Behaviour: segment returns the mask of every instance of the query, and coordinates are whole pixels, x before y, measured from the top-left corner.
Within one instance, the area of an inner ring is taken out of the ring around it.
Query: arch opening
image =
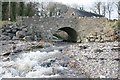
[[[62,35],[59,36],[63,37],[63,41],[72,42],[77,42],[77,32],[72,28],[68,27],[64,27],[57,30],[62,32]]]

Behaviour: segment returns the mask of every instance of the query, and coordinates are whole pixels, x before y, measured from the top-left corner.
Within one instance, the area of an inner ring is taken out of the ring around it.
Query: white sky
[[[82,5],[80,6],[84,5],[82,6],[86,9],[84,10],[91,11],[90,8],[92,8],[94,2],[100,1],[105,2],[116,2],[120,1],[120,0],[36,0],[34,1],[43,2],[50,2],[50,1],[54,2],[58,2],[69,5],[73,6],[76,5]],[[112,14],[111,18],[113,19],[116,19],[118,16],[117,11],[114,5],[114,12],[113,10]],[[32,1],[34,0],[29,0]]]

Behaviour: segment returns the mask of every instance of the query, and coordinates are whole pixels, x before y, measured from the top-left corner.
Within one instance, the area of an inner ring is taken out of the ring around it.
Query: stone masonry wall
[[[81,37],[83,42],[87,41],[86,40],[86,37],[90,35],[89,34],[97,32],[98,34],[102,33],[104,28],[106,24],[107,19],[105,18],[81,18],[80,16],[79,20],[78,24],[79,22],[79,30],[78,28],[79,32],[78,30],[78,35]]]
[[[36,17],[28,18],[23,18],[23,20],[22,24],[29,26],[34,26],[35,31],[40,32],[42,32],[45,37],[46,34],[46,37],[50,37],[51,35],[52,34],[59,29],[63,27],[69,27],[75,29],[78,34],[78,40],[79,42],[81,38],[83,42],[84,41],[85,41],[84,39],[86,38],[88,34],[94,31],[101,32],[99,31],[103,31],[103,29],[105,26],[106,20],[108,19],[104,18],[95,18],[83,17],[85,18],[81,17],[75,17],[73,16],[68,18],[60,17],[56,17],[40,18]]]

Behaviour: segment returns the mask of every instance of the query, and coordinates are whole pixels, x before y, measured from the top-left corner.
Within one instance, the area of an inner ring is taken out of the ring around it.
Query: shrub
[[[120,30],[120,19],[117,23],[117,29]]]

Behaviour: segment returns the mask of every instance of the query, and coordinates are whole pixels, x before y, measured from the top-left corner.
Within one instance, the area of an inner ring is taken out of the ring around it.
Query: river
[[[68,78],[112,78],[118,78],[119,74],[119,56],[118,52],[120,48],[119,48],[118,44],[120,44],[118,42],[114,42],[98,43],[71,43],[62,42],[58,43],[51,44],[47,43],[43,48],[34,48],[33,50],[27,51],[22,51],[17,53],[0,56],[0,78],[44,78]],[[4,42],[6,41],[0,43],[2,43],[2,53],[1,54],[5,53],[5,51],[8,53],[7,51],[11,51],[12,46],[13,44],[17,46],[17,49],[22,49],[24,50],[26,48],[37,44],[37,42],[23,42],[19,41],[15,42],[9,41],[11,42]],[[3,48],[5,48],[7,49],[3,49]]]
[[[1,80],[3,78],[20,78],[18,77],[23,78],[42,78],[59,77],[81,77],[79,76],[78,76],[74,73],[73,73],[72,69],[71,69],[68,67],[67,66],[63,61],[68,59],[64,57],[64,58],[63,60],[63,55],[62,50],[63,50],[70,46],[73,43],[68,43],[62,42],[64,43],[60,42],[62,43],[57,43],[49,47],[44,48],[40,49],[35,49],[31,51],[23,52],[25,51],[15,54],[10,54],[10,55],[6,57],[7,56],[1,56],[0,65],[0,76]],[[19,45],[21,45],[23,44],[19,42]],[[5,59],[9,57],[9,60]],[[85,77],[84,75],[83,77]]]

